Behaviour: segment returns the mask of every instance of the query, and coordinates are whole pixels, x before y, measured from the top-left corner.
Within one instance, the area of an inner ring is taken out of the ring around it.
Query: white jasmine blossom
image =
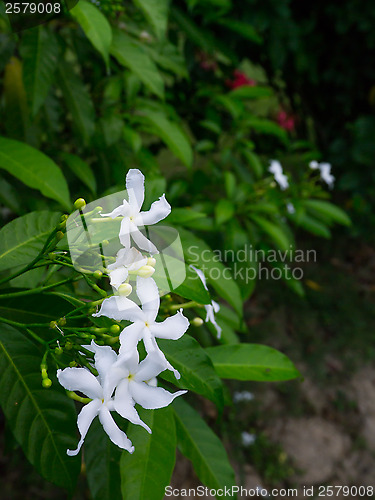
[[[294,214],[296,211],[294,205],[290,202],[288,202],[287,205],[287,210],[289,214]]]
[[[119,236],[121,244],[126,248],[131,248],[130,240],[132,238],[139,248],[147,251],[151,253],[157,253],[158,251],[154,244],[144,236],[138,228],[143,226],[155,224],[169,215],[171,208],[164,195],[158,200],[153,203],[149,211],[145,212],[140,212],[144,199],[144,175],[137,169],[130,169],[126,177],[126,187],[128,194],[128,200],[123,200],[123,204],[116,208],[112,212],[100,215],[114,218],[122,216],[121,226]]]
[[[160,298],[157,286],[155,282],[152,278],[144,278],[137,276],[137,282],[136,293],[142,305],[142,309],[134,302],[123,296],[113,296],[103,301],[100,311],[92,316],[94,317],[105,316],[117,320],[128,320],[133,322],[120,333],[120,354],[132,353],[142,338],[147,352],[150,353],[154,351],[158,352],[160,357],[167,362],[167,368],[175,373],[176,378],[180,377],[179,373],[166,360],[164,355],[157,345],[156,338],[176,340],[180,338],[189,327],[189,320],[179,311],[173,316],[169,317],[162,322],[156,322],[156,318],[159,310],[160,302]]]
[[[248,402],[253,400],[254,398],[254,394],[248,391],[235,391],[233,395],[233,400],[235,403],[242,402]]]
[[[253,434],[251,434],[246,431],[245,431],[241,433],[241,439],[243,446],[247,447],[248,446],[252,445],[255,441],[256,440],[256,436]]]
[[[118,251],[117,256],[115,263],[108,265],[107,268],[109,271],[110,283],[114,288],[118,289],[121,284],[125,282],[129,275],[129,271],[136,271],[143,267],[143,266],[147,265],[148,258],[142,255],[138,250],[134,248],[123,248]]]
[[[97,346],[93,342],[91,346],[95,351],[95,367],[99,374],[97,378],[86,368],[67,368],[57,371],[57,376],[60,384],[66,389],[70,391],[79,391],[93,400],[84,406],[78,416],[77,423],[81,436],[76,450],[67,450],[68,456],[73,456],[78,454],[84,441],[85,437],[92,422],[97,415],[102,425],[112,442],[121,448],[133,453],[134,449],[133,445],[124,432],[119,429],[112,417],[110,412],[115,410],[114,405],[114,401],[112,397],[113,387],[108,383],[111,372],[111,368],[117,359],[117,355],[110,346]]]
[[[275,181],[276,181],[282,190],[288,189],[289,185],[289,184],[287,176],[283,173],[283,170],[281,164],[278,160],[271,160],[270,166],[268,170],[269,170],[269,172],[273,173]]]
[[[319,169],[321,179],[332,189],[334,185],[335,178],[331,173],[331,164],[326,162],[318,163],[318,162],[314,160],[309,163],[309,167],[312,169]]]
[[[206,311],[206,315],[205,322],[211,322],[214,326],[217,332],[217,338],[221,337],[222,328],[217,324],[215,317],[215,313],[219,312],[220,308],[219,304],[212,299],[211,304],[204,305]],[[199,269],[192,265],[188,266],[195,271],[199,278],[200,278],[205,289],[208,291],[207,282],[206,284],[206,279],[203,272]]]

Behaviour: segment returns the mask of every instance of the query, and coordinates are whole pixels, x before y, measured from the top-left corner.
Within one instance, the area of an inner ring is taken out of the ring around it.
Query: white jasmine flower
[[[326,162],[319,163],[316,161],[311,161],[308,166],[312,169],[319,169],[320,171],[320,176],[323,181],[330,187],[328,188],[333,188],[335,178],[331,173],[331,164]]]
[[[252,445],[255,441],[256,440],[256,436],[245,431],[241,433],[241,440],[243,445],[247,447],[248,446]]]
[[[327,163],[321,163],[320,166],[320,171],[321,179],[330,187],[328,188],[333,188],[335,178],[331,173],[331,164]]]
[[[107,268],[110,272],[109,271],[110,280],[110,284],[117,289],[127,279],[130,271],[136,271],[147,264],[148,258],[144,256],[136,249],[134,247],[130,248],[124,248],[119,250],[115,263],[108,265]]]
[[[115,364],[113,373],[115,378],[112,382],[117,386],[114,399],[114,408],[120,415],[134,423],[140,423],[137,421],[133,421],[130,417],[140,420],[139,416],[134,407],[135,403],[139,404],[146,409],[157,409],[168,406],[175,398],[188,392],[185,390],[178,391],[173,394],[162,388],[157,386],[156,378],[160,373],[166,369],[166,363],[155,351],[148,354],[144,360],[139,363],[139,355],[136,348],[131,355],[124,356],[120,354]],[[141,421],[144,428],[151,433],[149,427]]]
[[[138,246],[138,247],[151,253],[157,253],[158,251],[154,244],[143,235],[138,228],[143,226],[155,224],[169,215],[171,208],[164,195],[157,201],[152,204],[150,210],[146,212],[140,212],[144,199],[144,175],[137,169],[130,169],[126,177],[126,187],[128,194],[128,200],[123,200],[123,204],[116,208],[112,212],[100,215],[115,218],[122,215],[121,226],[119,236],[121,244],[126,248],[130,248],[130,236]]]
[[[254,394],[248,391],[236,391],[233,395],[233,401],[236,403],[241,402],[245,402],[252,401],[254,398]]]
[[[159,355],[167,364],[167,368],[175,373],[176,378],[180,377],[179,373],[171,366],[158,346],[155,338],[159,338],[177,340],[185,333],[189,326],[189,322],[187,318],[183,316],[181,311],[159,323],[155,321],[159,310],[160,300],[158,289],[155,281],[151,278],[143,278],[138,275],[137,280],[136,293],[142,305],[142,309],[131,300],[123,296],[113,296],[103,301],[100,311],[92,316],[94,317],[105,316],[119,321],[126,320],[134,322],[125,328],[120,335],[120,354],[131,353],[141,339],[143,340],[147,353],[156,351]]]
[[[99,374],[97,378],[86,368],[67,368],[57,371],[57,376],[60,383],[64,388],[70,391],[79,391],[93,400],[84,406],[78,416],[77,423],[81,436],[76,450],[67,450],[68,456],[73,456],[78,454],[84,441],[85,437],[94,418],[98,415],[102,425],[112,442],[121,448],[133,453],[134,449],[133,445],[124,432],[120,430],[110,414],[110,412],[115,410],[114,405],[114,401],[112,398],[113,388],[110,383],[111,368],[117,359],[117,355],[110,346],[98,346],[92,342],[89,348],[95,352],[95,367]]]
[[[287,205],[287,210],[289,214],[294,214],[296,211],[294,205],[290,202],[288,202]]]
[[[272,160],[269,168],[269,172],[273,173],[275,181],[279,184],[280,188],[283,190],[287,189],[289,186],[288,180],[287,176],[283,174],[283,170],[281,165],[279,161],[277,160]]]
[[[215,315],[220,309],[220,305],[212,299],[211,304],[204,305],[206,311],[206,315],[205,322],[211,322],[214,326],[217,332],[217,338],[221,337],[222,328],[218,324],[215,319]],[[207,282],[206,284],[206,279],[203,272],[199,269],[192,265],[188,266],[195,271],[201,280],[204,287],[208,292]]]

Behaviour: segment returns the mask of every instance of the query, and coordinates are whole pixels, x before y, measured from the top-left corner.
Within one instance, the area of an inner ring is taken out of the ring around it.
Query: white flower
[[[122,216],[121,226],[119,236],[121,244],[126,248],[130,248],[130,235],[140,249],[154,253],[158,252],[154,244],[143,235],[138,228],[147,225],[155,224],[169,215],[171,208],[164,195],[157,201],[152,204],[150,210],[146,212],[140,212],[144,199],[144,175],[137,169],[130,169],[126,177],[126,187],[128,194],[128,201],[123,199],[123,204],[116,208],[112,212],[100,215],[104,216],[108,216],[112,218]]]
[[[327,163],[321,163],[320,166],[320,171],[321,179],[331,188],[333,188],[335,178],[331,173],[331,164]]]
[[[123,248],[119,250],[115,263],[108,265],[107,268],[110,272],[109,271],[110,280],[110,284],[117,289],[128,277],[130,271],[136,271],[147,264],[147,257],[143,256],[138,250],[134,248]]]
[[[272,160],[269,168],[269,172],[273,173],[275,181],[279,184],[280,188],[283,190],[287,189],[289,186],[288,180],[287,176],[283,174],[283,170],[281,165],[279,161],[277,160]]]
[[[114,400],[114,408],[121,416],[135,423],[140,423],[131,419],[137,418],[140,419],[134,407],[135,403],[139,404],[146,409],[157,409],[168,406],[175,398],[187,392],[186,390],[177,391],[173,394],[164,389],[156,386],[156,376],[166,369],[166,363],[155,351],[148,354],[144,360],[139,363],[139,355],[136,348],[130,356],[124,356],[120,354],[115,364],[113,373],[116,378],[113,382],[117,385]],[[141,421],[144,428],[151,433],[149,427]]]
[[[320,176],[323,181],[330,187],[328,188],[333,188],[335,178],[331,173],[331,164],[326,162],[318,163],[318,162],[314,160],[309,163],[309,167],[312,169],[319,169],[320,171]]]
[[[235,403],[242,402],[247,401],[245,402],[252,401],[254,398],[254,394],[248,391],[235,391],[233,395],[233,400]]]
[[[296,211],[294,205],[290,202],[288,202],[287,205],[287,210],[289,214],[294,214]]]
[[[114,409],[114,401],[112,395],[114,387],[110,383],[110,376],[112,367],[117,359],[117,355],[110,346],[98,346],[92,342],[89,348],[95,352],[95,367],[99,374],[97,378],[86,368],[67,368],[57,371],[57,376],[60,383],[64,388],[70,391],[79,391],[93,400],[84,406],[78,416],[77,423],[81,436],[76,450],[67,450],[67,455],[72,456],[77,455],[79,452],[89,428],[94,418],[98,415],[103,428],[110,438],[112,442],[121,448],[133,453],[134,449],[133,445],[124,432],[120,430],[110,414]]]
[[[206,315],[205,322],[211,322],[214,326],[217,332],[217,338],[221,337],[222,328],[218,324],[215,319],[215,315],[220,309],[220,305],[212,299],[211,304],[204,305],[206,311]],[[204,287],[208,292],[207,282],[206,284],[206,279],[203,272],[199,269],[192,265],[188,266],[195,271],[201,280]]]
[[[247,447],[248,446],[252,445],[255,441],[256,440],[256,436],[245,431],[241,433],[241,440],[243,445]]]
[[[105,316],[119,321],[124,320],[132,321],[134,323],[124,328],[120,335],[120,354],[132,353],[141,339],[143,339],[146,351],[149,353],[156,351],[159,355],[167,364],[167,368],[175,373],[176,378],[180,377],[179,373],[171,366],[158,346],[155,338],[159,338],[177,340],[185,333],[189,326],[189,322],[187,318],[183,316],[181,311],[159,323],[155,321],[159,310],[160,300],[158,289],[155,281],[151,278],[143,278],[138,276],[136,290],[137,295],[142,305],[142,309],[131,300],[123,296],[113,296],[103,301],[100,311],[92,316],[94,317]]]

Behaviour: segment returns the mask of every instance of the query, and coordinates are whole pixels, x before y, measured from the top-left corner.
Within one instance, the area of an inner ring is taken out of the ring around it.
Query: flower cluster
[[[110,439],[118,446],[132,453],[135,449],[127,436],[117,425],[111,415],[113,410],[132,423],[143,427],[151,434],[151,429],[142,421],[135,407],[136,403],[147,409],[158,409],[169,405],[173,399],[187,391],[178,391],[173,394],[158,386],[156,378],[163,370],[172,370],[177,379],[181,376],[167,360],[157,343],[156,338],[177,340],[188,330],[189,321],[180,311],[161,322],[156,321],[159,310],[160,300],[158,288],[152,276],[156,262],[152,255],[158,253],[156,246],[142,234],[139,228],[147,225],[154,224],[165,218],[172,209],[163,195],[158,201],[154,202],[148,212],[140,212],[144,199],[144,175],[138,170],[132,169],[127,173],[126,182],[128,199],[108,214],[100,214],[104,217],[122,218],[119,236],[120,241],[124,248],[119,249],[115,263],[108,266],[110,282],[117,294],[105,299],[95,317],[104,316],[119,321],[126,320],[132,323],[123,329],[119,337],[120,347],[118,355],[110,346],[99,346],[93,340],[90,346],[83,346],[95,356],[92,371],[86,367],[58,369],[58,379],[61,385],[69,391],[78,391],[89,397],[88,402],[79,413],[77,423],[81,436],[76,450],[67,450],[68,455],[78,454],[93,420],[97,415]],[[129,281],[133,278],[136,283],[136,293],[141,303],[141,307],[128,297],[133,290]],[[139,363],[138,343],[142,339],[146,352],[146,357]],[[132,240],[140,249],[149,252],[148,257],[130,244]]]
[[[275,181],[276,181],[282,190],[288,189],[289,185],[289,184],[287,176],[283,173],[283,169],[281,163],[277,160],[272,160],[270,164],[269,170],[274,176]]]
[[[335,178],[331,173],[331,164],[326,162],[318,163],[318,162],[314,160],[309,163],[309,167],[313,170],[319,170],[321,179],[330,187],[328,188],[333,188]]]

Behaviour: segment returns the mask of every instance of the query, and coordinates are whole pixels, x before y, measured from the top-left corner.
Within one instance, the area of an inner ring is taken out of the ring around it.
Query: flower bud
[[[78,198],[74,203],[74,208],[78,210],[79,210],[85,207],[86,205],[86,201],[82,198]]]
[[[118,291],[119,295],[127,297],[125,296],[127,296],[131,294],[132,290],[132,286],[128,283],[124,283],[119,286]]]
[[[152,257],[149,257],[147,260],[147,265],[150,266],[154,267],[156,264],[156,259]]]
[[[63,240],[64,235],[65,234],[61,231],[58,231],[56,234],[56,238],[59,242],[62,238]]]
[[[55,321],[51,321],[49,325],[49,326],[51,329],[55,329],[57,326],[57,322]]]
[[[66,319],[67,318],[63,317],[59,319],[57,323],[59,327],[60,326],[65,326],[66,324]]]
[[[95,279],[99,279],[102,278],[103,274],[100,270],[96,270],[93,274],[93,276]]]
[[[60,221],[63,222],[67,220],[69,216],[67,214],[63,214],[60,218]]]
[[[48,254],[48,258],[52,261],[54,261],[56,259],[57,255],[55,253],[51,252],[49,253]]]
[[[75,362],[74,360],[70,362],[69,365],[71,367],[76,367],[77,365],[76,360]]]
[[[198,327],[202,326],[204,322],[202,318],[198,317],[195,317],[191,322],[192,325],[196,327]]]
[[[121,329],[122,328],[118,325],[115,324],[111,326],[109,330],[110,332],[111,333],[115,335],[119,333]]]
[[[65,345],[65,349],[67,350],[71,350],[73,348],[73,344],[69,341],[67,341]]]
[[[56,355],[61,355],[63,353],[63,349],[60,347],[56,347],[54,351]]]
[[[45,388],[50,388],[52,384],[52,383],[51,379],[47,378],[44,378],[42,381],[42,386]]]
[[[150,277],[154,274],[155,270],[155,268],[149,265],[145,265],[140,268],[137,273],[140,277],[146,278]]]
[[[102,241],[102,245],[103,247],[109,245],[109,240],[106,239]]]

